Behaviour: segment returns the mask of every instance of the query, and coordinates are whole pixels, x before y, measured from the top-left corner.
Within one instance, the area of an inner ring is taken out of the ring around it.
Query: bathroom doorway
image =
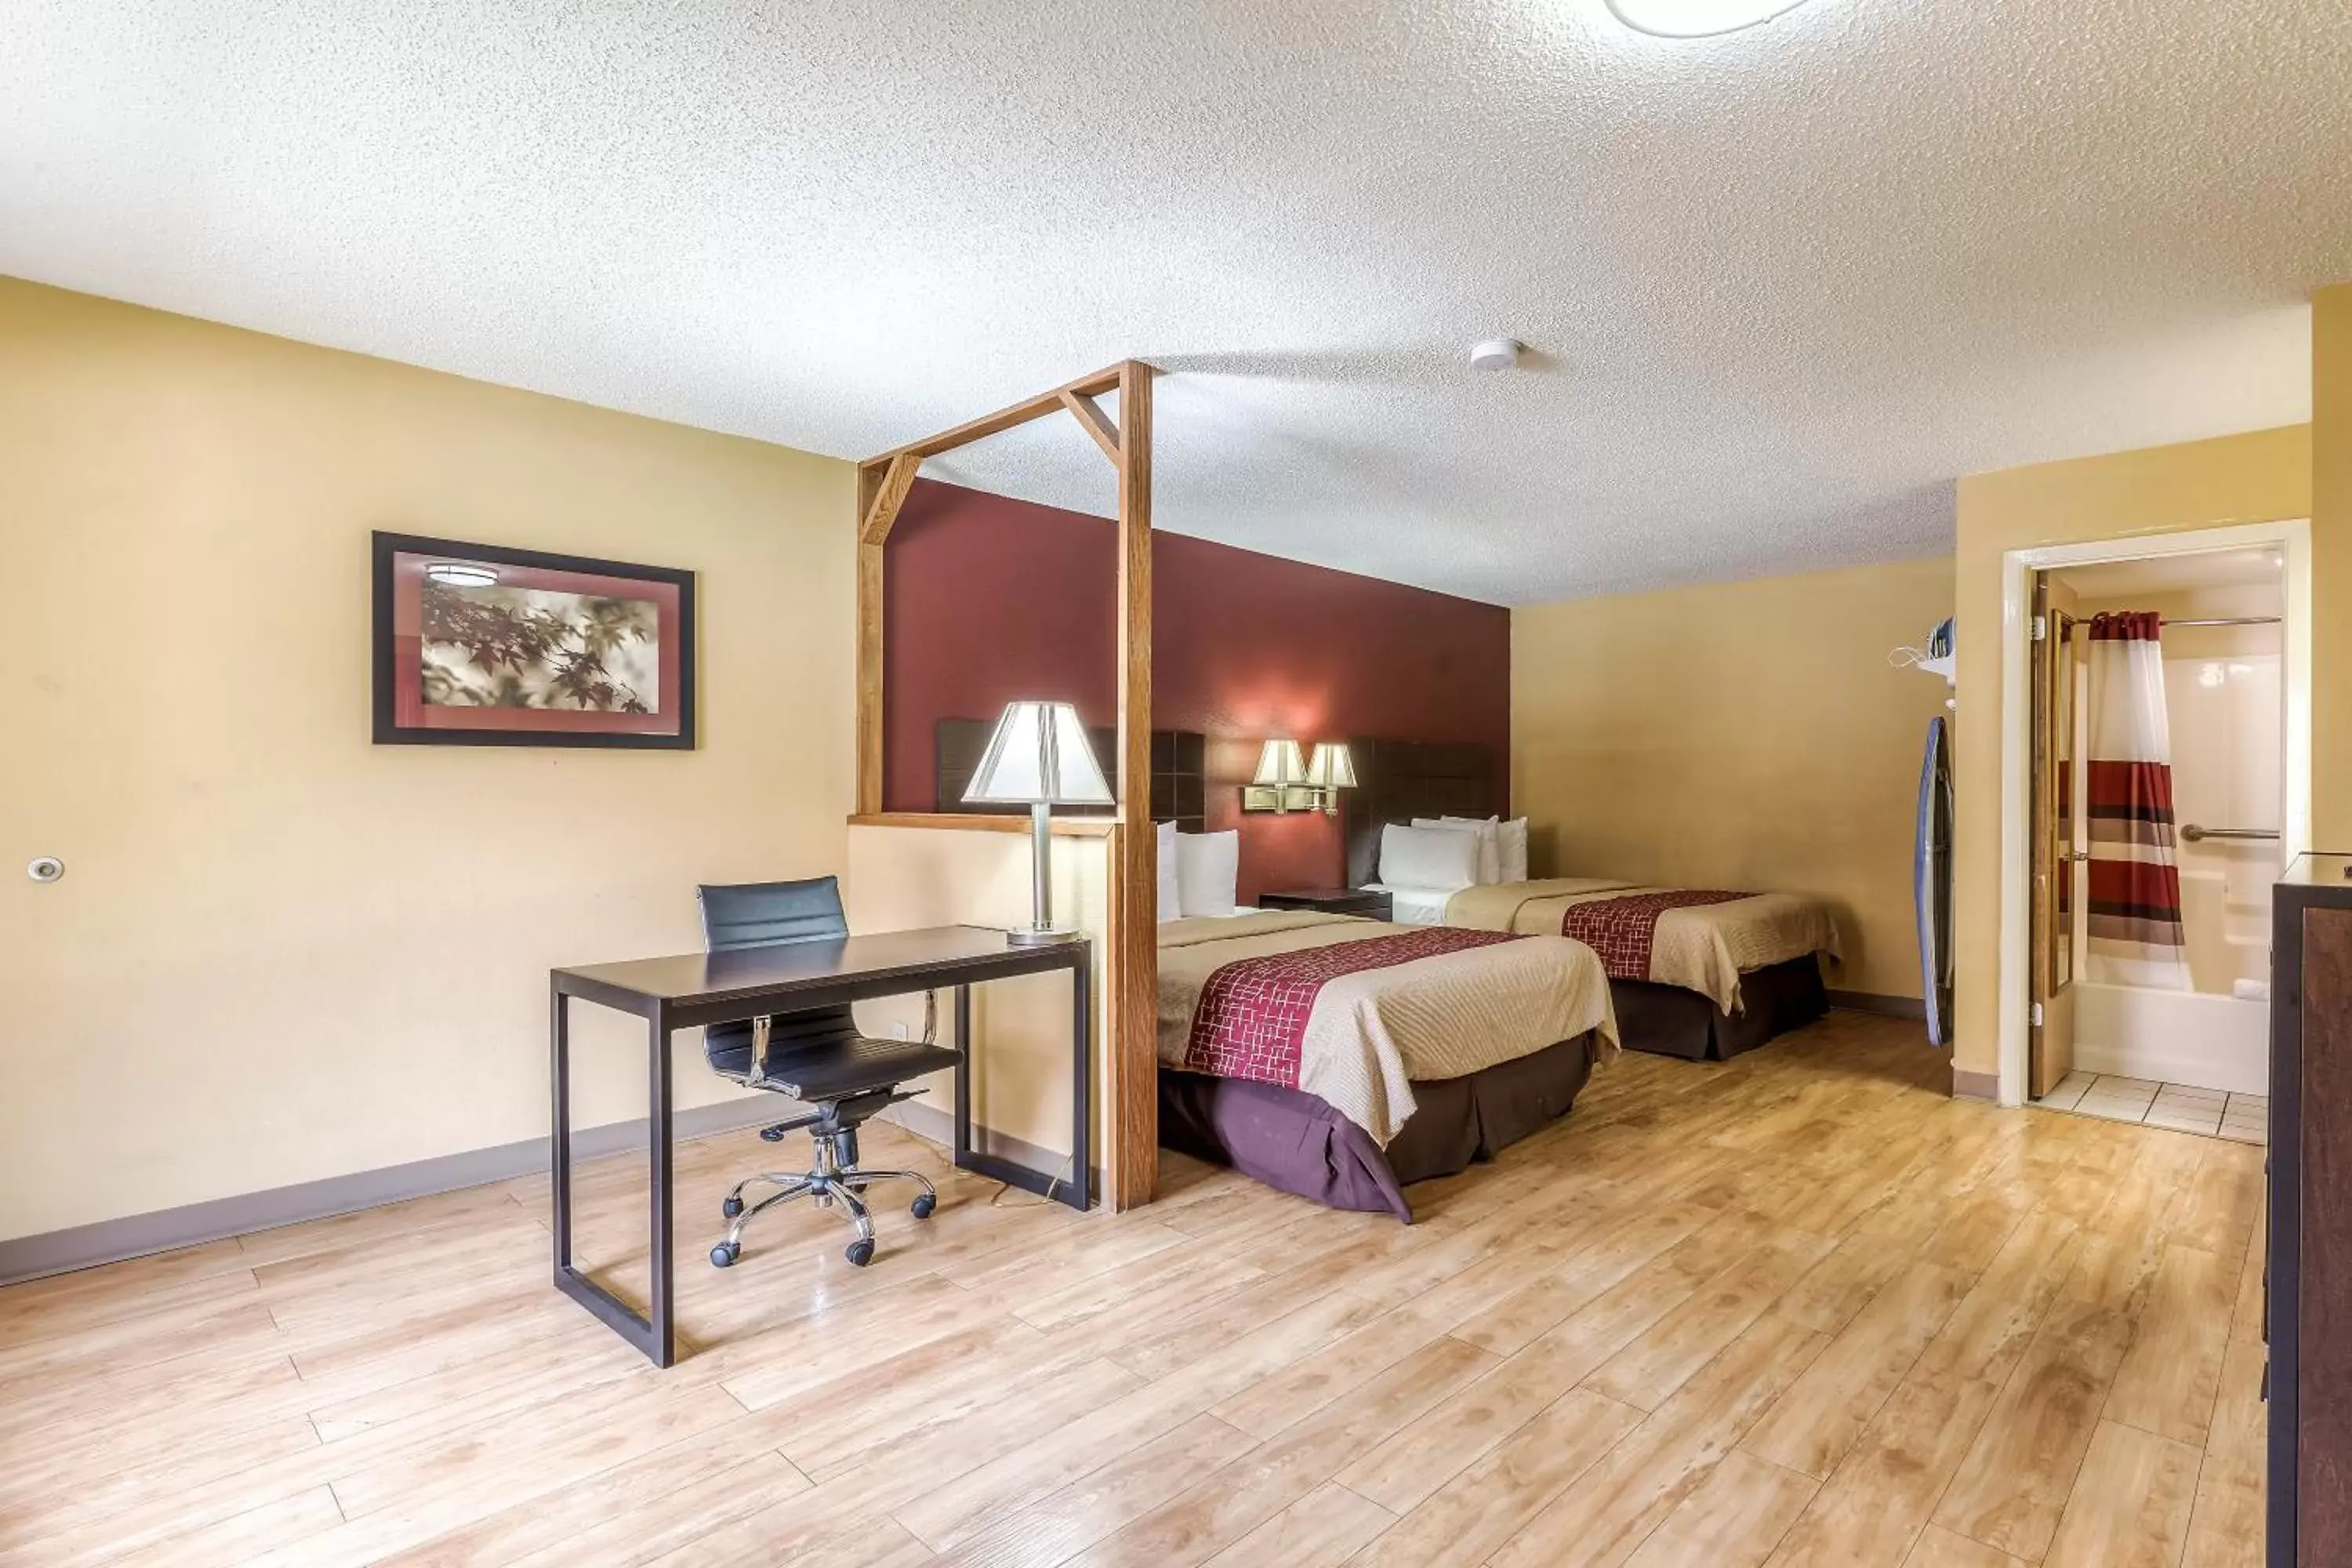
[[[2282,868],[2288,813],[2287,599],[2284,548],[2268,543],[2136,559],[2084,562],[2036,572],[2032,584],[2032,942],[2026,1097],[2045,1107],[2259,1142],[2267,1133],[2267,1001],[2271,889]]]

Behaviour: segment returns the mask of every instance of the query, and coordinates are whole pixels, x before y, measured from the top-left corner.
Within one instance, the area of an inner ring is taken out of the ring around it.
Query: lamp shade
[[[1306,768],[1300,747],[1295,740],[1268,740],[1264,744],[1253,783],[1261,785],[1288,785],[1305,783]]]
[[[1307,782],[1313,785],[1328,789],[1357,787],[1357,779],[1349,746],[1343,742],[1324,742],[1316,746],[1307,771]]]
[[[1007,705],[963,798],[964,803],[1066,805],[1108,805],[1114,796],[1096,761],[1087,733],[1073,705],[1065,702],[1016,701]]]

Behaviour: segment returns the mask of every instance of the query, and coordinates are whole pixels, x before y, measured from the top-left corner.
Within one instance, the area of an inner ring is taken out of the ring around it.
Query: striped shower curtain
[[[2087,916],[2089,978],[2113,983],[2182,990],[2190,988],[2180,907],[2168,718],[2158,615],[2153,612],[2100,613],[2089,623],[2085,819],[2090,859]]]

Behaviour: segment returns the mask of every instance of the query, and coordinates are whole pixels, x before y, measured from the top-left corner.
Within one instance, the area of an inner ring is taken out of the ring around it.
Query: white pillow
[[[1178,831],[1176,824],[1171,821],[1156,824],[1157,892],[1156,896],[1157,920],[1165,921],[1179,919],[1181,908],[1180,884],[1178,874]]]
[[[1501,823],[1502,879],[1508,882],[1527,881],[1529,878],[1528,860],[1528,818],[1522,816]]]
[[[1496,818],[1472,819],[1448,816],[1439,820],[1445,826],[1479,826],[1482,823],[1496,826],[1499,840],[1498,879],[1505,882],[1520,882],[1528,879],[1528,819],[1524,816],[1507,821]]]
[[[1238,831],[1233,829],[1200,835],[1178,835],[1175,858],[1181,912],[1185,918],[1232,916],[1237,905]]]
[[[1499,826],[1492,820],[1447,817],[1437,819],[1413,818],[1412,826],[1419,829],[1457,832],[1474,837],[1476,846],[1476,881],[1482,885],[1501,881],[1501,857]]]
[[[1448,892],[1477,881],[1478,841],[1475,835],[1458,829],[1410,827],[1391,824],[1383,827],[1377,879],[1390,887]]]

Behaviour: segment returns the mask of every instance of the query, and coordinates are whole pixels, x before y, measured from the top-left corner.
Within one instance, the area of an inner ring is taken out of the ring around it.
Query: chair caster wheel
[[[928,1193],[918,1195],[910,1204],[910,1212],[916,1219],[929,1219],[936,1210],[936,1195]]]
[[[871,1240],[860,1239],[850,1244],[845,1249],[845,1256],[851,1264],[862,1268],[867,1266],[874,1257],[875,1245]]]
[[[730,1196],[722,1201],[721,1209],[723,1217],[733,1219],[742,1213],[744,1205],[740,1197]]]
[[[722,1242],[710,1248],[709,1260],[714,1268],[725,1268],[736,1262],[740,1253],[740,1243]]]

